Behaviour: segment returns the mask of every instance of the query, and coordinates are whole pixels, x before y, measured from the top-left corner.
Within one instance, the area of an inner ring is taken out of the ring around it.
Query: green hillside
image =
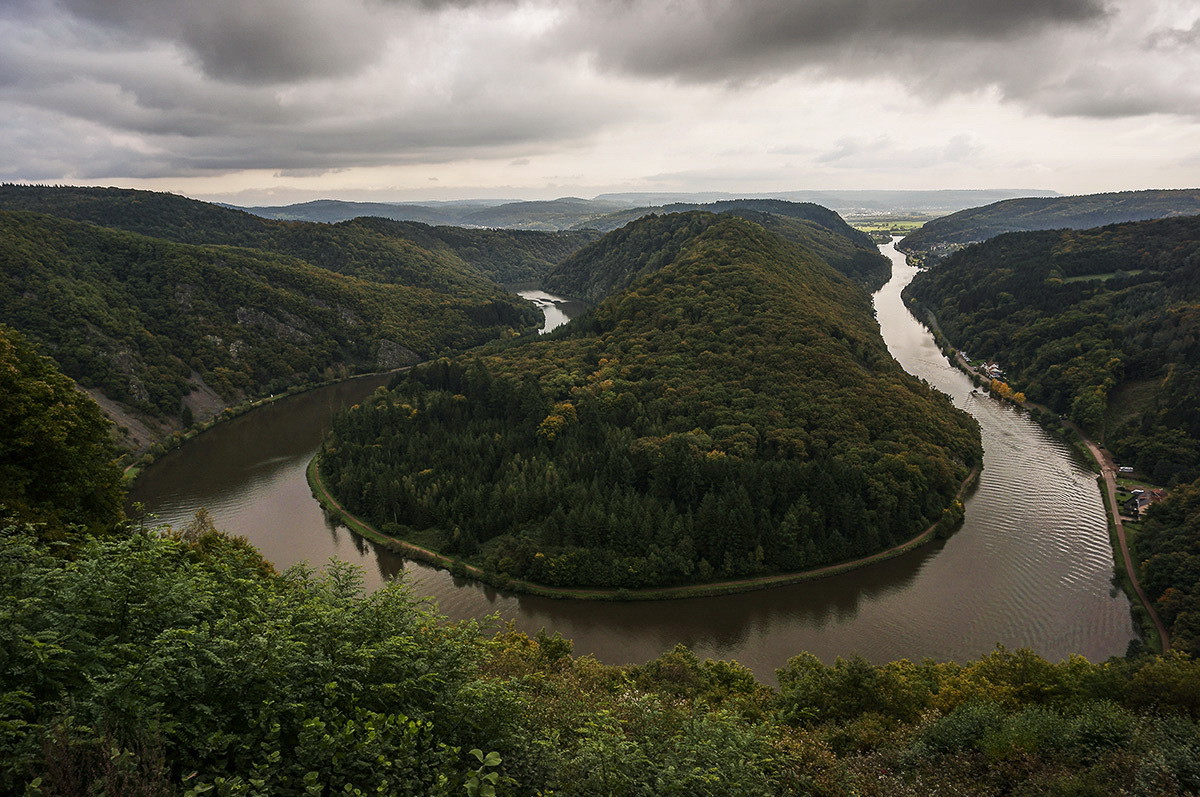
[[[601,234],[592,230],[549,232],[514,229],[475,229],[453,226],[432,226],[413,221],[394,221],[377,218],[359,218],[345,224],[352,228],[370,230],[386,237],[403,239],[432,252],[453,254],[499,283],[539,282],[560,263],[584,246],[598,239]]]
[[[772,199],[737,199],[706,203],[676,203],[657,208],[638,208],[612,213],[586,225],[605,231],[615,230],[631,221],[650,215],[701,211],[738,216],[756,222],[773,232],[813,250],[835,269],[874,291],[890,276],[890,264],[879,252],[870,236],[850,226],[835,212],[819,205]],[[577,278],[556,276],[552,278],[566,284]],[[566,271],[576,270],[577,266],[563,265]],[[587,298],[584,294],[570,294]]]
[[[1134,191],[1077,196],[1009,199],[981,207],[967,209],[930,221],[900,242],[899,248],[906,252],[942,254],[963,245],[988,239],[1007,232],[1059,229],[1086,229],[1115,223],[1200,214],[1200,189]]]
[[[1150,507],[1147,521],[1138,529],[1136,541],[1144,588],[1155,604],[1157,612],[1169,628],[1172,649],[1200,657],[1200,478],[1172,491],[1165,501]]]
[[[42,215],[0,211],[0,316],[42,346],[72,378],[116,401],[157,418],[187,418],[193,411],[183,400],[193,392],[216,395],[218,406],[337,373],[397,366],[495,338],[511,328],[521,329],[537,322],[528,304],[495,288],[457,284],[448,289],[373,283],[334,273],[292,258],[252,249],[186,245]]]
[[[882,550],[942,519],[979,452],[978,430],[943,397],[900,369],[881,342],[868,295],[806,250],[750,222],[733,217],[682,214],[636,222],[594,246],[645,247],[646,259],[660,264],[582,319],[548,337],[416,369],[396,387],[337,420],[320,462],[326,482],[349,509],[388,532],[479,563],[492,572],[547,584],[642,587],[801,569]]]
[[[596,236],[583,233],[526,233],[445,228],[376,219],[357,219],[335,224],[279,221],[261,218],[245,212],[165,193],[108,188],[0,185],[0,209],[32,211],[115,228],[182,243],[228,245],[253,248],[300,259],[329,270],[373,280],[444,290],[472,290],[482,285],[535,279]]]
[[[14,521],[39,524],[41,536],[61,537],[66,527],[74,525],[105,532],[122,517],[121,473],[114,463],[117,454],[109,424],[96,404],[76,389],[72,381],[60,372],[53,361],[43,356],[18,332],[0,323],[0,449],[0,525]]]
[[[905,293],[933,311],[951,342],[976,356],[998,359],[1015,389],[1073,419],[1110,448],[1119,459],[1161,484],[1200,477],[1200,216],[1116,225],[1084,231],[1049,231],[1008,234],[955,254],[918,275]]]

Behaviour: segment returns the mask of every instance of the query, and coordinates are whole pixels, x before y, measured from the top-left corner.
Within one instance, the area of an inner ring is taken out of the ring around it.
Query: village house
[[[1160,489],[1148,490],[1134,489],[1131,493],[1129,498],[1122,502],[1122,507],[1126,515],[1135,520],[1141,520],[1149,506],[1162,500],[1166,497],[1166,492]]]

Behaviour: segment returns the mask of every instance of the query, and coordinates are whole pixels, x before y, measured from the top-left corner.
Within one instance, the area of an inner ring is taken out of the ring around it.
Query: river
[[[858,652],[877,663],[903,658],[963,661],[987,653],[997,645],[1028,647],[1055,661],[1075,652],[1094,660],[1123,654],[1134,633],[1128,600],[1112,583],[1112,561],[1103,506],[1093,477],[1069,447],[1051,437],[1020,410],[972,392],[970,380],[946,361],[927,332],[904,307],[899,294],[916,273],[891,244],[881,248],[893,260],[893,277],[875,296],[876,311],[888,349],[905,368],[940,389],[981,423],[985,466],[977,489],[968,497],[964,525],[953,537],[891,560],[821,580],[737,595],[674,601],[618,603],[576,602],[507,594],[386,552],[327,521],[305,484],[304,467],[317,448],[332,413],[363,398],[388,379],[377,375],[276,401],[216,427],[159,460],[138,479],[130,496],[165,523],[184,524],[199,506],[207,507],[220,528],[248,537],[279,568],[306,560],[318,566],[333,556],[362,565],[368,589],[402,573],[419,595],[429,596],[451,620],[496,615],[531,633],[543,628],[574,640],[576,654],[593,654],[606,663],[641,663],[682,642],[702,657],[736,659],[769,684],[789,656],[806,649],[826,661]],[[536,302],[555,311],[575,309],[543,293]]]

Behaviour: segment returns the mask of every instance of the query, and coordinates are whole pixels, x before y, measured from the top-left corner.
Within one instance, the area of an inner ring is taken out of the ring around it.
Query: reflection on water
[[[1055,660],[1075,651],[1095,660],[1123,653],[1133,633],[1128,601],[1111,585],[1111,557],[1105,520],[1093,476],[1075,460],[1072,450],[1050,437],[1019,410],[971,392],[970,381],[946,362],[928,334],[903,307],[899,293],[915,273],[889,245],[894,279],[876,294],[877,315],[890,350],[905,368],[932,383],[980,421],[984,442],[984,470],[978,487],[967,502],[964,527],[950,539],[870,567],[813,582],[730,596],[673,601],[617,603],[579,602],[510,595],[430,567],[409,562],[327,522],[309,492],[303,473],[333,411],[362,399],[387,377],[372,377],[292,397],[215,428],[154,465],[138,481],[131,499],[143,502],[167,522],[184,523],[198,506],[208,506],[219,526],[246,536],[281,568],[304,559],[318,564],[334,557],[363,564],[369,588],[404,572],[419,594],[435,597],[443,614],[458,620],[496,613],[530,633],[543,627],[575,640],[575,653],[590,653],[610,663],[643,662],[682,642],[703,657],[736,658],[769,683],[787,658],[804,649],[827,661],[859,652],[876,663],[903,658],[967,659],[986,653],[996,645],[1027,646]],[[568,306],[544,299],[553,310]]]
[[[526,289],[517,291],[518,295],[535,304],[542,310],[545,320],[541,332],[546,333],[564,324],[572,318],[580,314],[587,308],[583,302],[563,298],[538,289]]]

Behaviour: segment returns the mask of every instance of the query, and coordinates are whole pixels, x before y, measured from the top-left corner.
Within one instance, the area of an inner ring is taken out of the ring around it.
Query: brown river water
[[[1018,409],[972,392],[970,380],[946,361],[927,332],[902,305],[900,293],[916,273],[889,244],[881,250],[893,260],[893,279],[875,295],[876,312],[888,348],[905,369],[943,391],[981,423],[985,465],[978,487],[967,500],[964,526],[952,537],[891,560],[816,581],[729,596],[668,601],[616,603],[566,601],[504,593],[386,552],[327,520],[310,493],[303,474],[334,412],[358,401],[388,379],[377,375],[319,389],[270,404],[216,427],[159,460],[138,479],[130,495],[166,524],[184,524],[200,506],[208,509],[220,528],[246,537],[280,568],[305,560],[318,567],[333,557],[360,564],[369,589],[403,573],[417,594],[434,599],[440,612],[453,620],[497,615],[531,634],[542,627],[574,640],[576,654],[592,654],[606,663],[641,663],[682,642],[702,657],[734,659],[750,667],[760,679],[773,684],[776,669],[797,652],[808,651],[827,661],[858,653],[877,663],[903,658],[963,661],[990,652],[995,646],[1028,647],[1055,661],[1075,652],[1094,660],[1123,654],[1134,635],[1128,600],[1113,583],[1111,553],[1100,495],[1094,480],[1069,447],[1054,439]],[[561,319],[579,310],[579,304],[555,304],[547,293],[527,296]]]

